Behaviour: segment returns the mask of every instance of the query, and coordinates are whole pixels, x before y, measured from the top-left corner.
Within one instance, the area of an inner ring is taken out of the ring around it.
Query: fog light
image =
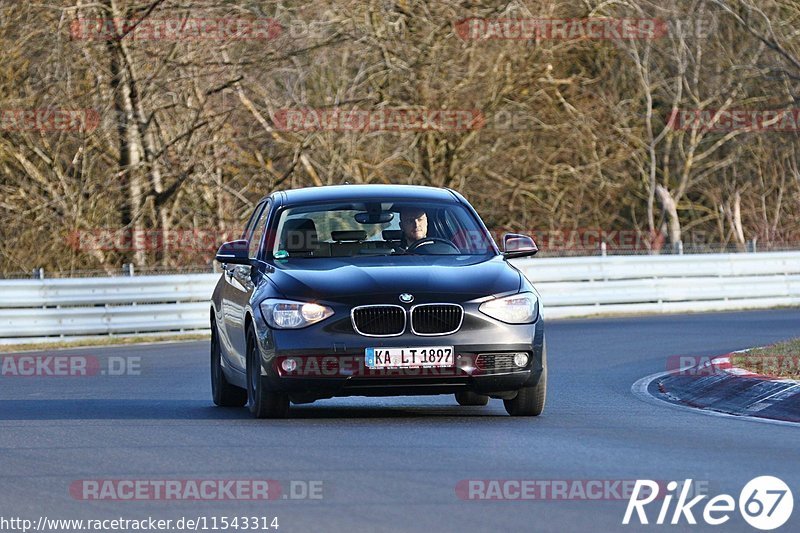
[[[294,359],[286,359],[282,361],[281,365],[282,369],[286,372],[292,372],[296,370],[297,366],[297,361]]]
[[[523,367],[527,365],[529,360],[528,354],[526,353],[515,353],[514,356],[514,364],[519,367]]]

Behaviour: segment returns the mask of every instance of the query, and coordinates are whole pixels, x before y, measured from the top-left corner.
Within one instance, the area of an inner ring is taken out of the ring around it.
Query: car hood
[[[484,296],[519,291],[521,284],[520,273],[499,256],[436,256],[410,255],[408,256],[298,259],[274,262],[275,271],[268,276],[285,298],[321,300],[354,304],[372,303],[376,302],[397,303],[399,294],[408,292],[414,296],[414,304],[441,300],[462,302]]]

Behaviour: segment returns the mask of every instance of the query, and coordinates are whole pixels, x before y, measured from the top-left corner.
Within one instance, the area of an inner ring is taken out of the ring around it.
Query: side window
[[[249,256],[251,258],[257,258],[258,253],[265,230],[266,224],[266,220],[269,214],[270,208],[269,202],[268,201],[255,223],[252,234],[248,244]]]
[[[254,210],[240,238],[246,240],[250,240],[250,236],[252,235],[255,224],[263,207],[267,202],[263,202],[258,204]]]

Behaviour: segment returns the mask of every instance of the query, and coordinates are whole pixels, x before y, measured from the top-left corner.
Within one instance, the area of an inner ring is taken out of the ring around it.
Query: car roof
[[[369,200],[382,200],[386,199],[397,200],[442,201],[453,203],[460,203],[457,197],[450,189],[413,185],[377,184],[347,184],[301,188],[274,192],[269,196],[280,200],[281,204],[286,205],[330,201]]]

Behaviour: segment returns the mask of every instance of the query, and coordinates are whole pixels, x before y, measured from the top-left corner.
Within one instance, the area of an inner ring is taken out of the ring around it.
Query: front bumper
[[[536,385],[546,363],[543,351],[544,327],[541,315],[534,324],[511,325],[490,319],[476,311],[467,310],[461,330],[453,334],[438,336],[418,336],[408,332],[396,337],[364,337],[339,323],[322,324],[299,330],[273,330],[264,323],[257,324],[263,381],[268,390],[287,393],[295,404],[338,396],[380,396],[450,394],[462,391],[470,391],[499,398],[512,398],[520,388]],[[456,359],[454,368],[440,368],[373,370],[365,367],[365,350],[369,347],[412,347],[416,346],[454,346]],[[509,366],[507,354],[522,352],[528,353],[528,363],[523,367]],[[281,362],[288,357],[295,360],[297,368],[293,373],[282,370]],[[499,354],[493,366],[487,354]]]

